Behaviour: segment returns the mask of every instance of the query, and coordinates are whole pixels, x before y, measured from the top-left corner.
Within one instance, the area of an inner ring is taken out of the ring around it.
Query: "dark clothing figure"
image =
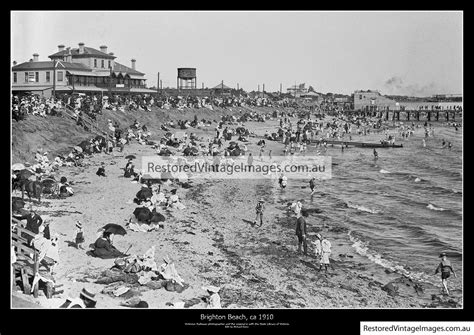
[[[34,213],[30,213],[20,218],[22,219],[26,218],[27,222],[26,226],[25,228],[30,231],[36,234],[40,233],[39,232],[39,227],[42,225],[43,221],[41,217],[38,214]],[[44,230],[43,235],[46,239],[50,239],[50,230],[48,225],[46,225]],[[33,237],[30,236],[24,233],[21,236],[27,239],[27,240],[29,244]]]
[[[124,256],[124,254],[114,247],[110,241],[111,240],[101,237],[95,241],[94,245],[95,249],[94,248],[93,254],[97,257],[104,259],[109,259]]]
[[[106,177],[105,173],[105,169],[102,165],[101,168],[100,166],[96,173],[99,177],[100,176]]]
[[[263,217],[264,203],[261,199],[261,201],[259,201],[256,207],[256,217],[254,221],[254,224],[256,224],[259,219],[260,221],[260,226],[264,225],[263,224]]]
[[[134,165],[130,162],[128,162],[124,170],[124,177],[127,178],[131,177],[134,173]]]
[[[67,197],[73,195],[68,191],[67,187],[70,187],[68,183],[63,184],[60,188],[59,193],[59,195],[62,197]]]
[[[449,260],[447,260],[447,256],[446,253],[442,253],[440,256],[442,259],[435,271],[435,276],[440,270],[441,272],[441,277],[443,288],[447,295],[449,295],[448,283],[448,279],[450,276],[451,271],[453,273],[455,277],[457,277],[456,273],[454,271]]]
[[[450,273],[453,272],[454,274],[454,271],[449,260],[444,260],[442,261],[441,261],[436,270],[435,273],[436,274],[441,271],[441,276],[442,280],[446,279],[450,277]]]
[[[306,242],[307,227],[305,217],[301,216],[297,218],[296,230],[296,234],[298,238],[298,253],[301,253],[301,250],[302,244],[304,249],[304,254],[307,255],[307,240]]]

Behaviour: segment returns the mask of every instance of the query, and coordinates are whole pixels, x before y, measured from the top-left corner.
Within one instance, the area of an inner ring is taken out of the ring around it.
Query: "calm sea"
[[[325,213],[328,221],[346,225],[353,249],[371,266],[383,267],[409,276],[415,279],[440,285],[439,276],[433,277],[434,270],[439,263],[438,254],[445,251],[461,278],[462,257],[462,127],[457,131],[452,127],[443,127],[434,125],[435,135],[426,139],[426,147],[423,147],[424,132],[423,127],[417,129],[409,139],[396,141],[404,144],[403,148],[377,149],[379,156],[378,162],[373,160],[373,149],[350,148],[343,151],[339,148],[329,148],[326,154],[333,157],[333,162],[339,163],[332,169],[332,179],[318,182],[319,197],[313,203]],[[308,188],[302,189],[303,181],[289,184],[289,189],[295,197],[308,198]],[[442,148],[442,139],[452,142],[452,149]],[[368,142],[378,142],[379,134],[364,138]],[[457,280],[455,287],[460,288],[461,280]]]

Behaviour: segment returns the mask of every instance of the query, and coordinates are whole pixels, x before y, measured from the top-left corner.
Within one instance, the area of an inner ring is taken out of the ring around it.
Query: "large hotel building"
[[[50,61],[38,61],[39,54],[34,54],[32,60],[19,64],[13,61],[12,74],[12,93],[32,92],[47,97],[51,96],[52,92],[63,93],[77,93],[128,94],[155,93],[157,92],[146,88],[144,73],[137,71],[135,58],[131,60],[131,68],[114,61],[116,58],[112,52],[107,53],[107,46],[101,46],[99,50],[84,45],[84,43],[79,43],[77,48],[71,49],[59,44],[57,52],[49,56]]]

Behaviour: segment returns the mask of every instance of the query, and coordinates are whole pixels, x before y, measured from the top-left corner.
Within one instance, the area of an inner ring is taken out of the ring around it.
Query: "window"
[[[362,99],[362,95],[359,95],[359,99],[361,100]]]
[[[108,67],[110,70],[111,66],[111,62],[112,61],[108,60]]]
[[[46,82],[50,82],[50,73],[48,70],[46,73]]]
[[[105,67],[104,62],[104,60],[101,60],[101,67],[104,68]]]
[[[28,75],[28,80],[26,81],[31,82],[35,82],[35,73],[33,72],[29,72]]]
[[[60,71],[56,74],[58,74],[58,81],[62,82],[63,80],[63,73],[64,72]]]
[[[17,74],[15,71],[13,74],[13,82],[16,83],[17,83]]]
[[[35,82],[39,82],[39,72],[35,72]]]
[[[97,59],[94,59],[94,66],[96,69],[97,65]]]
[[[28,72],[23,73],[25,74],[25,83],[28,82]]]

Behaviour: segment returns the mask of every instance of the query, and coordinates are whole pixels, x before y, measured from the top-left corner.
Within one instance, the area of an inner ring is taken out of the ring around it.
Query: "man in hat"
[[[447,295],[449,295],[449,292],[447,282],[451,272],[454,274],[454,277],[457,277],[456,273],[455,273],[449,260],[447,260],[447,254],[443,252],[443,253],[440,254],[439,258],[441,258],[441,261],[435,271],[435,275],[439,272],[441,271],[441,278],[443,287]]]
[[[20,217],[20,220],[25,219],[26,219],[27,223],[25,228],[30,231],[36,234],[40,233],[39,232],[39,227],[43,225],[44,226],[44,230],[43,234],[46,239],[50,239],[50,232],[49,225],[43,223],[43,220],[40,215],[38,215],[31,204],[30,203],[27,209],[30,212]],[[22,237],[26,238],[29,244],[32,239],[31,236],[24,233],[22,233]]]
[[[69,297],[67,298],[65,303],[58,308],[64,308],[68,309],[73,308],[95,308],[96,303],[95,294],[93,294],[88,291],[87,291],[84,287],[80,293],[79,298],[73,298]]]
[[[257,222],[259,218],[260,220],[260,228],[263,224],[263,220],[264,202],[265,202],[263,198],[261,198],[257,204],[255,210],[256,208],[256,217],[254,221],[254,226]]]
[[[95,294],[93,294],[85,289],[86,288],[83,288],[79,296],[82,300],[84,302],[85,308],[95,308],[95,306],[97,302],[95,298]]]

